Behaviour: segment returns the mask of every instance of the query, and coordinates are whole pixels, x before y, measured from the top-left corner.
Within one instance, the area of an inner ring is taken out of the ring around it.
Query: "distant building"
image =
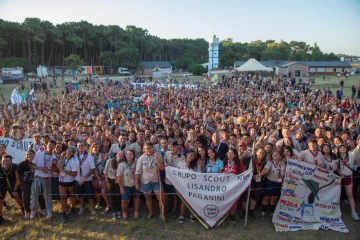
[[[266,61],[260,61],[260,63],[267,67],[272,68],[275,72],[275,74],[280,75],[285,75],[289,76],[289,72],[292,77],[305,77],[310,74],[327,75],[336,75],[343,72],[351,72],[351,66],[348,62],[336,61],[329,61],[331,62],[323,61],[298,61],[290,62],[292,61],[274,60],[270,60]],[[234,68],[238,67],[245,63],[245,61],[236,61],[234,64]]]
[[[209,70],[219,68],[220,63],[219,60],[219,50],[220,42],[218,37],[217,39],[215,34],[212,39],[209,40],[209,49],[208,47],[209,55],[209,61],[208,68]]]
[[[141,75],[148,75],[152,76],[153,74],[154,69],[162,70],[160,71],[166,73],[171,73],[172,71],[172,65],[167,61],[144,61],[140,63],[140,65],[139,70],[141,71]]]

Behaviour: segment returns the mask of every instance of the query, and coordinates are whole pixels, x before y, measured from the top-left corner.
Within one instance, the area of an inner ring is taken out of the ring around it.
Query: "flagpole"
[[[251,184],[252,180],[251,180],[248,188],[247,201],[246,208],[245,223],[244,228],[248,227],[247,226],[248,212],[249,208],[249,204],[251,188]],[[249,164],[249,170],[250,168],[252,169],[253,165],[252,167],[253,163],[255,150],[255,140],[253,143],[252,151],[251,164]]]

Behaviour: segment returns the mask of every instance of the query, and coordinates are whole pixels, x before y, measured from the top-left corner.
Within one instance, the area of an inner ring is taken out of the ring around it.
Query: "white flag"
[[[208,229],[217,227],[224,221],[233,205],[240,197],[250,184],[253,174],[251,169],[239,175],[229,174],[203,173],[199,173],[187,170],[179,169],[172,167],[166,167],[166,175],[167,177],[177,190],[179,196],[201,223]]]
[[[31,103],[33,104],[36,100],[35,92],[33,88],[30,92],[29,96],[30,96]]]
[[[20,105],[22,100],[21,96],[16,89],[14,89],[11,95],[11,103],[14,104]]]

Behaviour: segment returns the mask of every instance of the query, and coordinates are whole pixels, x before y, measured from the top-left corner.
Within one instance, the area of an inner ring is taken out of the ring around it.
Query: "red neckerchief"
[[[318,152],[316,149],[315,153],[312,151],[310,149],[309,151],[315,159],[316,156],[317,158]]]
[[[262,161],[259,163],[257,159],[255,159],[255,163],[258,174],[261,172],[261,169],[264,161]]]
[[[346,164],[347,166],[348,159],[348,155],[346,154],[345,158],[342,158],[341,154],[340,157],[343,163],[342,169],[346,168],[345,167]]]
[[[231,165],[230,162],[228,162],[227,173],[232,173],[233,165],[234,167],[235,163],[234,160]]]
[[[278,173],[278,178],[281,179],[282,178],[281,175],[281,169],[280,160],[276,166],[275,161],[272,161],[275,168]]]

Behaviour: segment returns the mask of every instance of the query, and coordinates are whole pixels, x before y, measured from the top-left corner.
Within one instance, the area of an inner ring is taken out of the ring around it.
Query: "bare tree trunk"
[[[42,42],[42,46],[41,53],[42,51],[41,56],[41,64],[43,67],[44,63],[44,50],[45,52],[44,42]]]
[[[86,47],[85,34],[83,36],[84,48],[85,62],[87,64],[88,64],[87,49]]]
[[[22,44],[23,46],[22,57],[26,57],[26,49],[25,42],[23,39]]]
[[[30,35],[28,32],[28,62],[30,66],[31,64],[31,46]]]
[[[14,52],[14,55],[12,56],[16,57],[16,47],[15,34],[13,36]]]
[[[48,64],[46,65],[50,66],[50,64],[53,52],[54,45],[54,41],[53,40],[50,48],[50,54],[48,60]]]
[[[37,66],[37,62],[36,49],[36,42],[35,41],[33,42],[34,48],[33,50],[34,54],[34,62],[35,68]]]

